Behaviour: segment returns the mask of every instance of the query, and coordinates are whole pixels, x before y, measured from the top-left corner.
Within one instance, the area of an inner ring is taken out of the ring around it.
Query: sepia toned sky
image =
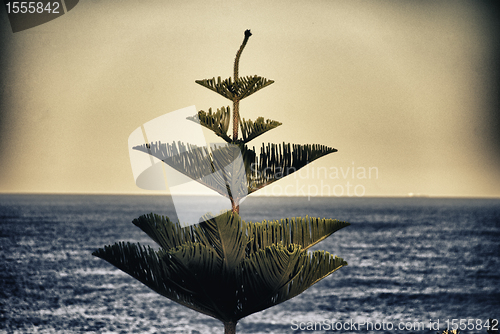
[[[274,80],[274,84],[243,100],[240,105],[241,117],[255,119],[260,116],[282,122],[281,126],[251,141],[257,147],[266,142],[314,143],[335,147],[338,152],[319,159],[303,171],[278,182],[263,195],[405,196],[409,194],[435,196],[500,197],[500,155],[498,101],[498,11],[491,1],[230,1],[84,0],[62,17],[28,30],[12,33],[4,6],[0,11],[1,50],[0,153],[0,193],[157,193],[136,188],[130,164],[127,142],[129,135],[142,124],[166,113],[193,105],[202,110],[231,105],[230,101],[194,83],[198,79],[231,76],[234,57],[242,41],[244,29],[251,29],[252,34],[240,60],[240,76],[256,74]]]

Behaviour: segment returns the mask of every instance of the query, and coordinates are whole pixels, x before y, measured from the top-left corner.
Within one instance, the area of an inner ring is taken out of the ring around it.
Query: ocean
[[[445,329],[461,329],[461,333],[486,333],[490,318],[500,320],[500,199],[388,198],[341,198],[249,197],[241,205],[240,214],[247,222],[301,216],[325,217],[348,221],[351,225],[335,233],[314,247],[342,257],[349,265],[337,271],[291,300],[243,319],[238,324],[236,333],[436,333]],[[223,323],[181,306],[159,295],[106,262],[90,255],[95,249],[120,241],[138,242],[155,246],[148,236],[130,222],[134,219],[150,211],[176,218],[172,200],[167,196],[80,195],[5,195],[0,195],[0,333],[142,333],[197,334],[223,333]],[[189,198],[185,199],[183,210],[189,210]]]

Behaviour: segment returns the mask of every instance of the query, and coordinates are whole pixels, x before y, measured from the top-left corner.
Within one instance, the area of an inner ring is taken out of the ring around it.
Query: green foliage
[[[249,193],[254,192],[274,182],[299,170],[315,160],[328,154],[338,151],[333,148],[321,145],[307,145],[287,144],[283,143],[282,145],[272,144],[262,145],[259,158],[255,155],[248,172],[249,188]]]
[[[222,81],[220,75],[216,81],[215,77],[211,79],[196,80],[195,82],[215,92],[232,101],[237,100],[241,100],[251,95],[261,89],[270,85],[275,82],[256,75],[239,78],[237,81],[233,81],[230,77]]]
[[[247,143],[258,136],[268,131],[277,127],[278,126],[282,125],[282,123],[275,121],[267,119],[265,122],[263,117],[258,117],[255,123],[250,120],[243,119],[240,123],[241,131],[242,131],[243,143]]]
[[[253,223],[248,226],[248,233],[253,236],[248,246],[250,252],[254,252],[260,249],[265,248],[274,244],[280,244],[286,247],[294,244],[300,246],[304,251],[315,245],[342,228],[350,225],[349,223],[331,219],[325,219],[306,217],[307,218],[298,217],[294,218],[289,218],[271,221],[264,221],[260,223]]]
[[[230,108],[222,107],[214,113],[210,107],[208,113],[202,110],[198,111],[198,117],[194,116],[187,118],[190,120],[197,122],[201,125],[213,131],[218,136],[222,138],[229,143],[233,142],[231,138],[227,134],[231,117]],[[240,125],[243,139],[243,143],[247,143],[258,136],[282,124],[282,123],[268,119],[264,121],[264,117],[260,117],[254,122],[250,120],[240,119]]]
[[[150,236],[161,247],[157,251],[139,244],[120,243],[97,250],[92,254],[107,261],[140,281],[155,291],[166,297],[192,309],[226,322],[235,322],[248,315],[291,299],[347,263],[341,259],[323,251],[308,252],[307,249],[348,224],[337,220],[313,218],[297,218],[278,221],[264,221],[260,223],[244,222],[237,213],[226,212],[216,217],[207,216],[203,223],[185,228],[167,218],[152,214],[143,216],[132,222]]]
[[[227,134],[229,126],[231,116],[229,107],[222,107],[221,109],[217,109],[217,113],[212,113],[212,109],[210,107],[208,113],[202,110],[198,112],[198,119],[194,116],[187,119],[199,122],[203,126],[211,130],[218,136],[222,138],[227,142],[231,142],[231,138]]]
[[[226,197],[230,188],[233,192],[232,197],[241,198],[299,170],[311,162],[326,155],[338,151],[333,148],[321,145],[273,144],[262,145],[260,154],[256,154],[255,147],[251,149],[241,143],[237,145],[230,144],[209,150],[205,147],[187,146],[180,142],[169,144],[159,142],[146,145],[135,146],[134,149],[147,153],[151,152],[153,156],[161,160],[171,167]],[[244,169],[238,164],[232,164],[241,152]],[[235,194],[234,189],[239,189]]]

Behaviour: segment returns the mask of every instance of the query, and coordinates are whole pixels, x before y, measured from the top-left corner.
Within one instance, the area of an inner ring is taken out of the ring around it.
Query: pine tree
[[[238,102],[275,82],[259,76],[238,77],[239,59],[251,35],[250,30],[246,30],[243,42],[236,54],[233,79],[216,78],[195,81],[232,101],[232,138],[228,133],[231,116],[230,107],[222,107],[213,112],[200,111],[190,119],[211,130],[228,144],[210,148],[189,145],[180,152],[175,143],[149,143],[134,148],[159,158],[168,165],[224,196],[231,202],[231,210],[216,216],[207,213],[201,223],[183,228],[179,222],[173,222],[167,217],[149,213],[132,221],[159,245],[159,251],[136,243],[117,243],[97,250],[92,254],[105,260],[127,273],[158,293],[178,303],[224,322],[225,334],[235,333],[237,322],[242,318],[293,298],[314,284],[348,263],[343,260],[324,251],[308,252],[309,248],[350,223],[332,219],[301,217],[253,223],[242,220],[239,214],[240,201],[246,196],[296,171],[318,158],[337,151],[336,149],[320,145],[263,144],[259,155],[247,143],[262,134],[281,125],[282,123],[260,117],[255,121],[241,119]],[[244,161],[241,165],[232,163],[239,157]]]

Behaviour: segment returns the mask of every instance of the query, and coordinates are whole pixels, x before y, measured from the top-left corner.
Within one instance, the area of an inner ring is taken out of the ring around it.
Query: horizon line
[[[353,196],[280,196],[252,194],[245,197],[274,198],[333,198],[410,198],[415,198],[444,199],[500,199],[500,195],[452,195],[430,195],[426,194],[386,195]],[[103,196],[173,196],[169,193],[165,193],[159,194],[157,193],[115,192],[40,192],[32,191],[34,192],[6,192],[0,191],[0,195],[58,195]],[[174,196],[191,197],[217,197],[221,195],[205,194],[178,194]]]

